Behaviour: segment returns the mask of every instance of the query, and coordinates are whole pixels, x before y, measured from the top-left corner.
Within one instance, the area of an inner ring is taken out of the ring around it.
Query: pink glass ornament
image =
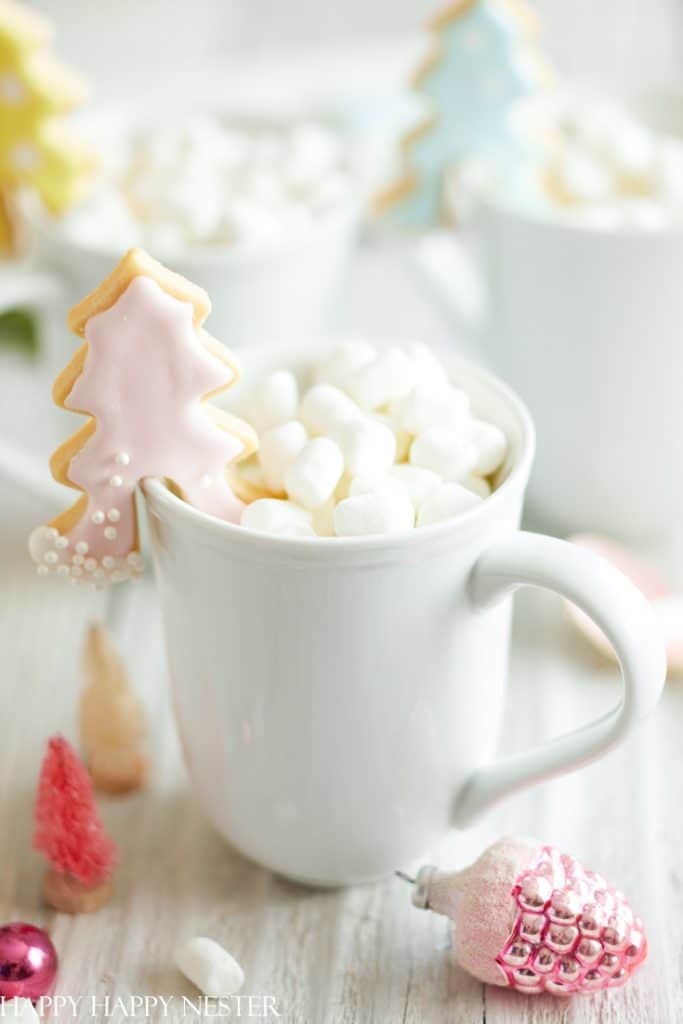
[[[14,922],[0,927],[0,997],[7,999],[21,997],[36,1000],[48,993],[53,986],[56,974],[58,958],[54,945],[45,931],[31,924],[20,922]]]
[[[647,945],[643,924],[621,892],[607,884],[601,876],[584,868],[578,860],[547,845],[523,838],[507,837],[490,846],[474,864],[460,872],[444,873],[429,865],[421,869],[415,880],[414,905],[443,914],[454,922],[454,958],[472,975],[489,984],[508,986],[527,995],[546,993],[562,997],[622,986],[647,957]]]

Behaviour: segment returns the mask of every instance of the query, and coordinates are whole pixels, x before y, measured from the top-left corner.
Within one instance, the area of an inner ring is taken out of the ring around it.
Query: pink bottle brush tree
[[[35,811],[34,848],[42,852],[48,862],[44,883],[45,900],[58,910],[68,913],[81,913],[95,910],[108,901],[111,891],[111,878],[116,861],[116,847],[104,830],[96,805],[92,782],[86,768],[66,739],[59,736],[50,739],[40,772]]]

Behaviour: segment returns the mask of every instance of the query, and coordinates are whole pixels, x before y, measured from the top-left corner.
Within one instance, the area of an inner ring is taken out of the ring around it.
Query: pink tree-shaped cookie
[[[253,452],[258,442],[250,426],[205,402],[238,379],[238,368],[225,349],[200,327],[211,308],[206,292],[160,265],[139,249],[132,249],[99,288],[70,311],[69,327],[86,340],[56,381],[52,395],[59,406],[90,415],[91,419],[53,454],[50,467],[56,480],[84,492],[74,506],[31,535],[30,550],[41,574],[54,572],[75,582],[112,583],[139,574],[143,564],[139,553],[135,495],[136,485],[146,476],[167,477],[187,501],[204,511],[231,522],[238,522],[242,505],[226,478],[227,466]]]

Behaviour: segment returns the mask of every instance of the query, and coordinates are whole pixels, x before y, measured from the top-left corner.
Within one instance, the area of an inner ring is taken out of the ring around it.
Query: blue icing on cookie
[[[429,119],[406,145],[406,172],[413,185],[403,194],[391,212],[392,218],[405,227],[428,228],[440,218],[444,171],[462,159],[475,157],[492,160],[501,173],[523,158],[523,144],[510,127],[508,114],[515,103],[538,89],[538,83],[531,68],[522,64],[522,54],[527,42],[522,24],[495,0],[478,0],[449,19],[445,15],[435,37],[437,53],[432,63],[419,74],[417,89],[426,102]]]

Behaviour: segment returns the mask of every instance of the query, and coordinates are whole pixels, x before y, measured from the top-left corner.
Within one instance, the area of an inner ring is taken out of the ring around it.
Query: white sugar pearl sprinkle
[[[129,465],[131,461],[131,457],[129,453],[125,451],[122,451],[116,454],[115,460],[116,464],[123,466]]]
[[[97,567],[97,560],[91,557],[86,559],[84,563],[84,567],[87,572],[93,572]]]
[[[92,514],[91,519],[94,524],[98,525],[102,524],[105,520],[105,516],[103,511],[99,510]]]
[[[44,556],[44,562],[48,565],[54,565],[59,561],[59,557],[57,553],[53,551],[47,551]]]
[[[83,554],[75,554],[72,558],[72,564],[76,566],[82,566],[85,560]]]
[[[107,513],[107,517],[110,522],[115,523],[120,520],[120,511],[116,508],[110,508]]]
[[[121,487],[123,484],[123,479],[120,475],[116,474],[111,477],[109,482],[112,487]]]
[[[106,569],[110,569],[114,568],[115,564],[116,564],[115,559],[111,556],[108,555],[103,557],[102,562],[102,566]]]
[[[55,539],[55,548],[63,550],[68,548],[69,544],[68,537],[60,536]]]
[[[108,540],[112,540],[116,539],[118,530],[114,526],[110,526],[105,528],[104,533],[104,537]]]
[[[75,548],[76,552],[80,555],[84,555],[88,553],[89,547],[88,542],[84,541],[80,541],[76,543]]]

